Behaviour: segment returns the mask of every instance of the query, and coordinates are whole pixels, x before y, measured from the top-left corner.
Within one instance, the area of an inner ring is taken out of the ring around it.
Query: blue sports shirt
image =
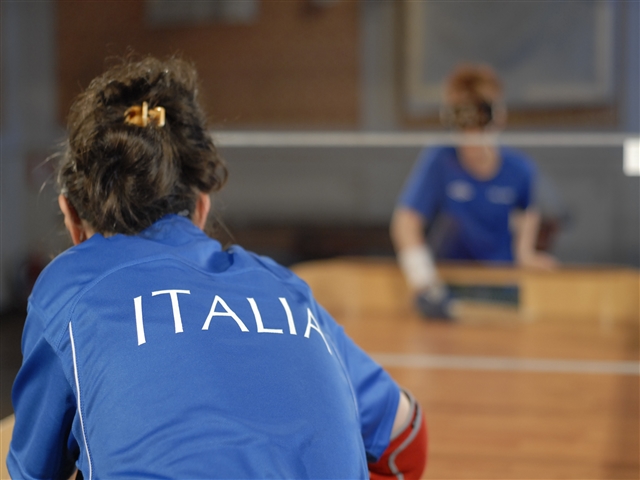
[[[399,386],[345,335],[344,331],[314,299],[307,285],[289,270],[236,246],[226,251],[185,218],[171,214],[136,236],[116,235],[106,238],[99,234],[59,255],[42,273],[30,298],[22,343],[23,363],[12,390],[16,422],[7,463],[12,478],[68,478],[76,465],[86,479],[112,478],[368,478],[367,459],[377,459],[387,447],[399,399]]]
[[[512,236],[509,226],[509,215],[515,209],[526,209],[533,203],[533,183],[536,175],[534,163],[521,153],[510,149],[500,148],[501,165],[494,178],[484,181],[474,178],[463,168],[453,147],[439,147],[423,150],[400,196],[399,205],[419,212],[428,222],[437,224],[436,255],[440,258],[460,260],[513,261]]]

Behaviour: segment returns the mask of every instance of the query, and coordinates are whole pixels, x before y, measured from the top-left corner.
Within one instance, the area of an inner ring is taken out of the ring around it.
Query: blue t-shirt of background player
[[[171,214],[136,236],[97,234],[59,256],[41,274],[30,297],[22,344],[23,363],[12,390],[16,421],[7,462],[12,478],[68,478],[76,466],[86,479],[147,478],[368,478],[367,459],[377,459],[387,447],[399,399],[399,388],[389,375],[347,337],[343,330],[314,299],[307,285],[289,270],[236,246],[226,251],[185,218]]]
[[[498,172],[490,180],[478,180],[466,171],[461,164],[455,147],[439,147],[423,150],[400,196],[399,205],[419,212],[433,229],[433,250],[438,258],[458,260],[502,261],[513,262],[512,235],[509,224],[510,213],[515,209],[525,210],[533,203],[533,188],[535,169],[533,162],[520,152],[504,148],[499,149],[501,163]]]

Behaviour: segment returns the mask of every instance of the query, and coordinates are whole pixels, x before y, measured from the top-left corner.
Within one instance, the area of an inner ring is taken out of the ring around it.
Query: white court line
[[[370,356],[384,367],[399,367],[423,369],[470,370],[554,373],[603,374],[631,375],[640,376],[640,362],[626,361],[599,361],[521,358],[513,357],[462,356],[448,355],[411,354],[374,353]]]
[[[420,147],[441,144],[478,144],[498,142],[502,145],[513,146],[556,146],[579,147],[623,147],[625,140],[637,139],[637,135],[627,134],[589,132],[579,133],[504,133],[497,135],[462,136],[458,134],[446,133],[400,132],[299,132],[222,131],[212,132],[215,143],[221,147]]]

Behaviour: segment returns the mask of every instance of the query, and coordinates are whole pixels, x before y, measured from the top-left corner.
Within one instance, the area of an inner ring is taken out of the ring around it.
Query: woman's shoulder
[[[132,278],[147,278],[154,268],[168,268],[175,276],[178,271],[192,277],[194,269],[208,276],[216,276],[220,282],[228,275],[247,274],[250,282],[260,278],[273,285],[280,284],[303,295],[311,295],[307,284],[290,270],[268,257],[256,254],[236,244],[223,251],[217,241],[200,236],[187,243],[167,245],[165,241],[151,241],[145,238],[121,235],[107,238],[97,235],[79,245],[70,248],[56,257],[43,271],[37,280],[29,301],[47,320],[58,316],[105,282],[110,286],[130,284]],[[137,270],[140,265],[144,265],[141,271],[144,275]]]
[[[450,170],[456,169],[459,164],[457,158],[457,154],[455,148],[450,146],[432,146],[422,150],[418,158],[417,164],[413,174],[426,176],[441,175]]]
[[[302,279],[299,278],[293,271],[277,262],[271,258],[245,249],[239,245],[234,245],[227,250],[232,256],[235,269],[242,269],[244,268],[261,270],[271,275],[280,281],[301,287],[308,288]]]
[[[71,247],[58,255],[43,269],[35,283],[29,299],[30,303],[49,316],[53,315],[62,309],[108,269],[121,262],[116,258],[116,252],[126,252],[122,245],[110,246],[101,235],[94,235],[88,240],[78,245]]]
[[[522,151],[509,147],[504,147],[504,146],[500,148],[501,155],[504,161],[510,162],[511,164],[519,166],[527,166],[533,163],[532,159],[529,155]]]
[[[504,167],[512,172],[517,172],[521,174],[529,176],[534,174],[536,170],[535,162],[525,153],[518,150],[506,147],[502,147],[500,150]]]
[[[435,146],[430,146],[423,149],[420,154],[420,159],[426,162],[436,163],[445,162],[452,158],[457,158],[456,148],[452,146],[442,145],[437,145]]]

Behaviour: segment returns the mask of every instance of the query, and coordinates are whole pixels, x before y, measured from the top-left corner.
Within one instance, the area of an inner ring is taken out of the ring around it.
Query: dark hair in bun
[[[77,97],[72,106],[68,120],[69,136],[56,178],[61,191],[75,208],[82,219],[86,221],[97,231],[104,234],[136,234],[167,214],[178,213],[192,217],[199,192],[210,194],[220,189],[226,181],[227,170],[208,133],[204,114],[197,100],[197,74],[193,65],[177,57],[164,61],[149,57],[137,61],[126,59],[92,81],[87,89]],[[125,111],[133,106],[140,106],[146,101],[150,110],[159,106],[165,109],[166,121],[163,127],[152,124],[141,126],[125,123]]]

